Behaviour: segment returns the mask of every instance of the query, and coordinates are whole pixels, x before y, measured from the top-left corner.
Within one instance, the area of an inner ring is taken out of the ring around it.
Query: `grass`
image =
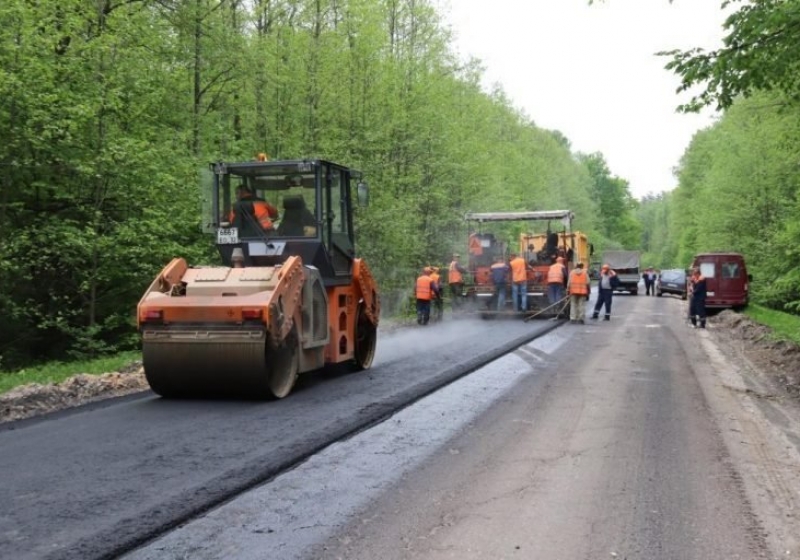
[[[771,328],[773,338],[780,340],[788,340],[800,345],[800,316],[787,313],[766,308],[758,305],[750,304],[745,310],[745,314],[755,321]]]
[[[141,352],[133,351],[122,353],[112,356],[90,360],[73,362],[53,362],[12,372],[0,372],[0,395],[18,386],[31,383],[43,384],[60,382],[74,375],[82,373],[95,375],[109,372],[118,371],[136,361],[141,359]]]

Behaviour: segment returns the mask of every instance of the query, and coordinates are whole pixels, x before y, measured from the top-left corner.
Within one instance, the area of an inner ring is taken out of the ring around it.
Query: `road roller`
[[[215,236],[221,265],[190,266],[184,258],[175,258],[158,274],[137,305],[137,322],[142,341],[144,373],[152,390],[163,397],[187,397],[282,398],[291,393],[299,374],[315,370],[369,369],[376,349],[380,304],[376,282],[364,259],[356,257],[353,221],[353,204],[366,205],[369,190],[360,172],[327,160],[267,161],[262,158],[254,161],[210,164],[203,178],[204,231]]]

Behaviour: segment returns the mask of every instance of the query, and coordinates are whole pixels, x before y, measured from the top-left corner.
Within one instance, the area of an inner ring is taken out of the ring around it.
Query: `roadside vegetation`
[[[769,309],[800,316],[800,166],[800,81],[796,80],[795,62],[800,54],[797,37],[800,15],[798,0],[779,2],[757,0],[745,3],[722,2],[729,7],[739,6],[726,20],[723,48],[709,52],[698,49],[662,53],[669,68],[679,76],[686,102],[678,108],[687,112],[709,107],[719,110],[719,117],[711,126],[696,133],[676,169],[678,186],[674,191],[645,197],[636,213],[644,226],[642,241],[646,264],[662,268],[687,268],[693,255],[700,252],[731,251],[743,253],[753,280],[750,285],[752,302]]]
[[[778,340],[785,340],[800,345],[800,316],[783,312],[777,311],[762,306],[750,304],[746,309],[745,313],[756,322],[768,326],[771,330],[771,338]]]
[[[322,0],[313,2],[290,0],[163,2],[154,0],[110,3],[10,0],[0,3],[0,175],[0,349],[0,368],[13,371],[46,361],[85,360],[139,347],[132,318],[138,299],[160,269],[177,255],[197,265],[219,262],[210,237],[202,233],[200,172],[209,162],[250,160],[262,151],[272,158],[325,158],[361,170],[371,186],[370,208],[356,210],[358,251],[377,277],[388,314],[398,310],[422,265],[443,265],[454,250],[466,251],[466,211],[570,209],[576,214],[575,227],[589,234],[599,249],[606,243],[637,243],[640,235],[627,182],[611,174],[602,154],[576,154],[564,134],[542,128],[512,104],[500,87],[485,91],[480,61],[458,59],[433,0]]]
[[[573,209],[576,229],[587,233],[598,255],[605,249],[643,249],[642,266],[685,268],[694,252],[742,251],[752,274],[753,307],[783,332],[783,318],[800,315],[800,111],[800,81],[796,80],[798,2],[751,2],[728,20],[726,47],[712,54],[694,51],[665,53],[687,90],[707,89],[682,108],[691,111],[708,104],[721,110],[717,123],[695,135],[676,171],[680,185],[673,191],[634,200],[625,179],[613,175],[602,154],[577,154],[563,133],[541,128],[511,103],[500,87],[485,92],[480,61],[459,61],[433,0],[353,0],[221,2],[217,0],[177,2],[65,3],[56,0],[0,2],[0,171],[0,371],[0,389],[20,382],[48,380],[52,372],[118,367],[95,358],[136,355],[139,341],[131,318],[140,295],[162,267],[176,255],[198,264],[217,263],[212,240],[201,232],[199,170],[214,160],[248,160],[263,151],[273,158],[321,158],[340,161],[363,172],[372,186],[371,207],[356,211],[358,250],[376,274],[386,314],[402,314],[417,271],[424,265],[446,265],[453,250],[466,251],[465,211]]]
[[[50,362],[11,372],[7,372],[0,375],[0,394],[22,385],[35,383],[39,384],[58,383],[78,374],[85,374],[96,375],[123,370],[141,359],[141,352],[129,351],[109,356],[88,360],[65,362]]]

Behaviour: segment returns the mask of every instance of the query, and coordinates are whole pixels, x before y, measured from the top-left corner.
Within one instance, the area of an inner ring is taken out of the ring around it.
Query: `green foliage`
[[[800,345],[800,316],[785,313],[757,305],[749,305],[744,312],[756,321],[769,327],[772,331],[772,336],[778,340],[788,340]]]
[[[141,352],[123,352],[113,356],[89,360],[72,361],[68,363],[58,362],[50,362],[45,365],[29,367],[21,370],[4,372],[0,370],[0,395],[20,385],[35,383],[44,384],[61,382],[72,376],[79,374],[85,374],[96,375],[108,372],[119,371],[130,366],[134,363],[141,360]]]
[[[721,4],[723,9],[739,4],[739,9],[726,18],[724,26],[727,33],[723,40],[723,48],[712,51],[696,48],[685,51],[675,50],[658,53],[664,56],[670,56],[672,60],[665,66],[681,77],[679,92],[695,90],[698,86],[705,88],[679,109],[686,111],[696,111],[705,106],[714,106],[718,109],[728,109],[739,97],[749,97],[759,91],[777,91],[796,101],[800,99],[800,44],[797,40],[797,31],[800,26],[800,2],[792,0],[726,0]]]
[[[635,214],[639,204],[632,196],[628,188],[628,182],[622,178],[612,175],[602,154],[596,153],[591,155],[580,154],[578,158],[587,171],[590,178],[590,191],[592,200],[596,203],[600,220],[598,225],[599,241],[596,248],[601,251],[607,249],[624,249],[635,250],[641,248],[642,227]]]
[[[196,264],[215,262],[212,240],[202,236],[196,170],[212,160],[246,160],[263,151],[276,158],[323,157],[361,169],[374,187],[371,208],[357,211],[358,250],[378,277],[384,301],[404,301],[421,265],[446,264],[452,250],[466,251],[466,211],[570,209],[577,215],[576,227],[610,243],[633,246],[640,236],[626,182],[603,169],[595,174],[570,151],[570,141],[558,132],[541,130],[498,89],[487,94],[481,88],[482,70],[477,60],[462,64],[451,51],[450,38],[430,0],[371,1],[367,0],[258,0],[248,3],[215,0],[102,3],[8,0],[0,5],[0,206],[0,283],[5,287],[0,297],[0,355],[6,368],[46,359],[85,358],[135,347],[134,312],[138,299],[157,272],[176,255]]]
[[[669,253],[678,255],[676,264],[686,266],[694,254],[701,251],[736,251],[744,254],[755,280],[751,286],[754,300],[775,309],[796,312],[800,311],[800,173],[796,163],[800,154],[800,110],[781,104],[782,97],[772,94],[761,93],[735,103],[715,125],[697,134],[683,156],[679,170],[679,185],[669,199],[672,228],[668,241]]]

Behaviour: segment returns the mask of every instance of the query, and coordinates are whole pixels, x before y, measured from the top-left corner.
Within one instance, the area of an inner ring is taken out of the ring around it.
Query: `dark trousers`
[[[436,321],[441,321],[443,318],[443,300],[441,296],[435,296],[432,301],[433,319]]]
[[[428,324],[430,318],[430,314],[431,304],[430,300],[424,300],[419,298],[416,300],[417,304],[416,306],[417,312],[417,320],[418,324],[423,325]]]
[[[449,283],[451,294],[452,301],[452,305],[453,311],[461,306],[464,283],[462,282],[455,283]]]
[[[696,326],[699,317],[700,327],[705,329],[707,314],[706,312],[705,299],[695,298],[694,297],[690,299],[689,312],[691,324]]]
[[[605,316],[610,316],[612,301],[613,289],[598,289],[598,295],[594,309],[593,316],[596,317],[598,316],[602,306],[605,305]]]
[[[654,294],[654,282],[650,280],[645,280],[646,295],[651,295],[651,290]]]

